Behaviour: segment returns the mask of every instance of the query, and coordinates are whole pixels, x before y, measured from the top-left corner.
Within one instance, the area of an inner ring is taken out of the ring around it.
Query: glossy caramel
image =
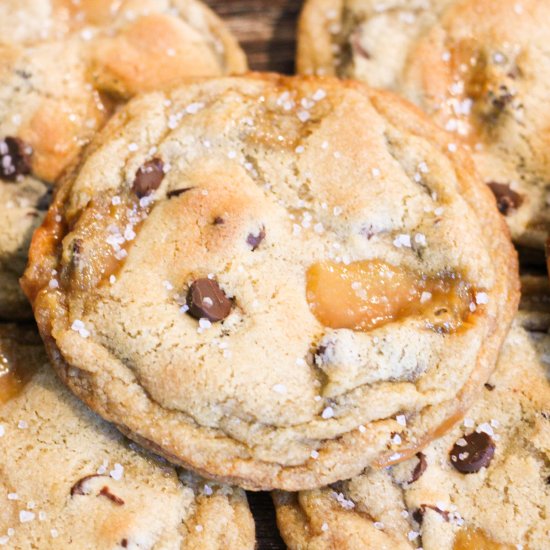
[[[453,332],[461,328],[471,315],[470,305],[474,300],[473,290],[458,274],[446,273],[436,277],[426,277],[407,269],[393,266],[381,260],[366,260],[354,262],[348,265],[332,262],[323,262],[314,264],[308,269],[306,278],[308,303],[312,312],[323,325],[332,328],[345,328],[360,331],[367,331],[399,319],[411,316],[420,316],[426,319],[426,327],[442,332]]]
[[[36,369],[33,363],[17,360],[16,357],[0,348],[0,406],[6,403],[21,393],[26,383],[30,380]]]
[[[479,529],[463,529],[457,533],[452,550],[512,550],[516,547],[513,545],[503,544],[490,539],[486,533]]]

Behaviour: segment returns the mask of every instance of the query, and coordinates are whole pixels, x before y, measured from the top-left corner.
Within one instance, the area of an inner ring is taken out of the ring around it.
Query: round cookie
[[[425,550],[514,550],[521,548],[540,550],[547,548],[550,535],[550,385],[548,368],[550,351],[548,291],[543,304],[544,313],[520,312],[504,344],[497,367],[484,389],[482,398],[466,415],[463,421],[444,437],[432,443],[412,460],[385,470],[369,470],[354,479],[322,489],[295,494],[280,493],[274,494],[280,530],[290,550],[325,549],[358,550],[411,549],[421,547]]]
[[[11,319],[30,316],[30,309],[19,288],[18,279],[22,274],[32,231],[42,218],[38,205],[48,188],[43,182],[54,184],[111,115],[116,106],[137,93],[167,87],[187,77],[216,76],[246,70],[244,53],[222,23],[208,8],[196,0],[25,0],[5,0],[0,5],[0,213],[2,232],[0,239],[0,318]]]
[[[31,329],[5,325],[0,327],[0,356],[2,363],[0,374],[0,547],[22,550],[36,548],[45,550],[73,547],[80,549],[147,549],[158,548],[178,550],[230,548],[236,550],[255,547],[254,523],[243,491],[203,480],[187,472],[177,470],[163,460],[141,450],[133,443],[128,442],[118,431],[97,417],[64,388],[46,362],[46,357],[38,335]]]
[[[517,304],[517,261],[506,228],[485,186],[479,182],[464,150],[449,150],[449,138],[418,111],[389,93],[372,91],[360,83],[255,75],[248,77],[210,80],[135,99],[110,122],[77,170],[61,188],[43,226],[36,232],[24,284],[55,367],[69,387],[104,417],[115,422],[129,436],[174,461],[215,478],[234,481],[248,488],[310,488],[356,475],[369,464],[402,461],[455,421],[488,377]],[[402,445],[391,443],[395,431],[402,433]]]
[[[550,171],[549,141],[550,113],[546,112],[543,99],[550,84],[550,66],[547,36],[550,26],[550,3],[536,0],[344,0],[309,0],[301,17],[298,65],[300,73],[323,73],[356,78],[372,85],[397,91],[423,108],[435,121],[454,135],[455,139],[470,146],[478,170],[495,195],[499,209],[509,223],[514,241],[523,246],[542,250],[550,227],[548,175]]]

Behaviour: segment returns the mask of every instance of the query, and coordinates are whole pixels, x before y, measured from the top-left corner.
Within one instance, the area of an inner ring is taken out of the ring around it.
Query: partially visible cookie
[[[486,187],[477,179],[470,159],[461,148],[450,150],[449,137],[412,106],[393,95],[335,79],[295,78],[261,75],[209,80],[134,99],[108,125],[59,192],[43,226],[36,232],[24,284],[56,369],[74,392],[137,441],[194,470],[251,488],[311,488],[358,474],[370,463],[401,461],[451,425],[489,376],[518,301],[517,261],[507,230]],[[399,445],[391,434],[397,431],[403,436]]]
[[[236,41],[217,17],[203,4],[196,0],[41,0],[7,0],[0,4],[0,318],[8,319],[29,316],[30,310],[18,287],[18,279],[22,274],[32,230],[43,218],[36,206],[47,190],[42,182],[55,183],[111,115],[117,105],[139,92],[161,89],[189,77],[222,75],[246,70],[246,60]]]
[[[516,242],[524,246],[542,249],[550,227],[550,153],[550,114],[544,98],[550,85],[550,60],[547,37],[550,30],[550,2],[534,0],[308,0],[301,19],[298,67],[301,73],[335,74],[359,79],[372,85],[397,91],[420,106],[443,127],[454,134],[456,140],[470,145],[478,169],[495,196],[499,209],[506,219]]]
[[[73,547],[81,550],[140,549],[198,550],[253,549],[255,545],[254,523],[243,491],[203,480],[187,472],[179,471],[164,461],[140,449],[87,409],[64,388],[48,365],[39,337],[33,330],[4,324],[0,331],[0,548],[55,550]]]
[[[323,489],[296,494],[280,493],[275,495],[279,527],[290,550],[385,550],[421,548],[425,550],[512,550],[520,548],[547,550],[550,537],[550,324],[548,284],[546,280],[546,293],[541,299],[542,312],[520,312],[505,342],[496,370],[484,388],[482,398],[450,433],[430,445],[410,461],[385,470],[369,470],[352,480]],[[531,296],[530,305],[537,301]]]

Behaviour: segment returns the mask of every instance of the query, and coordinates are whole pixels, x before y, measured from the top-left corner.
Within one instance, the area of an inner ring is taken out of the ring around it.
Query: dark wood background
[[[240,41],[248,56],[250,69],[261,71],[274,71],[289,74],[294,72],[296,29],[297,18],[302,4],[302,0],[205,0],[209,5],[222,17]],[[270,496],[266,493],[248,493],[249,500],[256,522],[258,550],[282,550],[286,548],[279,536],[275,522],[275,514]]]

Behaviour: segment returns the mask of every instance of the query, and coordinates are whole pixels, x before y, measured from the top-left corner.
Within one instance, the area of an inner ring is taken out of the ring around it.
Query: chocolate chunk
[[[154,158],[147,162],[139,168],[136,174],[132,189],[140,199],[147,196],[159,187],[164,177],[164,164],[162,160],[158,158]]]
[[[484,432],[474,432],[463,437],[465,444],[461,446],[457,441],[450,452],[451,463],[460,473],[477,473],[482,467],[488,467],[494,455],[495,445],[490,436]]]
[[[103,496],[107,498],[117,505],[120,506],[125,504],[125,501],[121,498],[117,496],[110,492],[110,489],[106,486],[104,486],[100,491],[98,496]]]
[[[488,182],[487,184],[495,196],[497,201],[497,206],[500,212],[505,216],[510,214],[512,210],[517,209],[523,202],[523,197],[519,194],[510,188],[510,184],[504,184],[496,182]]]
[[[83,477],[79,480],[71,487],[70,492],[70,496],[79,495],[85,495],[90,494],[86,492],[84,487],[87,481],[96,477],[106,477],[99,474],[94,474]]]
[[[204,277],[193,282],[188,290],[187,297],[188,314],[197,319],[205,318],[212,322],[217,322],[226,318],[230,313],[232,305],[232,301],[227,297],[216,281]]]
[[[171,199],[179,196],[184,193],[193,189],[193,187],[188,187],[186,188],[182,188],[173,190],[168,192],[167,194],[167,198]]]
[[[495,387],[494,385],[489,383],[485,383],[484,386],[488,391],[492,391],[496,388]]]
[[[425,471],[427,467],[427,463],[425,455],[421,452],[415,454],[419,461],[412,472],[412,476],[408,483],[411,484],[415,482],[422,476]]]
[[[27,175],[31,173],[31,164],[32,148],[24,143],[21,139],[14,137],[5,137],[0,143],[0,178],[9,181],[16,181],[19,176],[23,175]]]
[[[252,251],[254,251],[258,248],[260,244],[264,239],[266,235],[265,229],[263,226],[258,233],[259,234],[256,234],[250,233],[247,238],[247,243],[252,247]]]
[[[122,538],[121,545],[123,548],[127,548],[128,546],[128,541],[125,537],[123,540]]]

